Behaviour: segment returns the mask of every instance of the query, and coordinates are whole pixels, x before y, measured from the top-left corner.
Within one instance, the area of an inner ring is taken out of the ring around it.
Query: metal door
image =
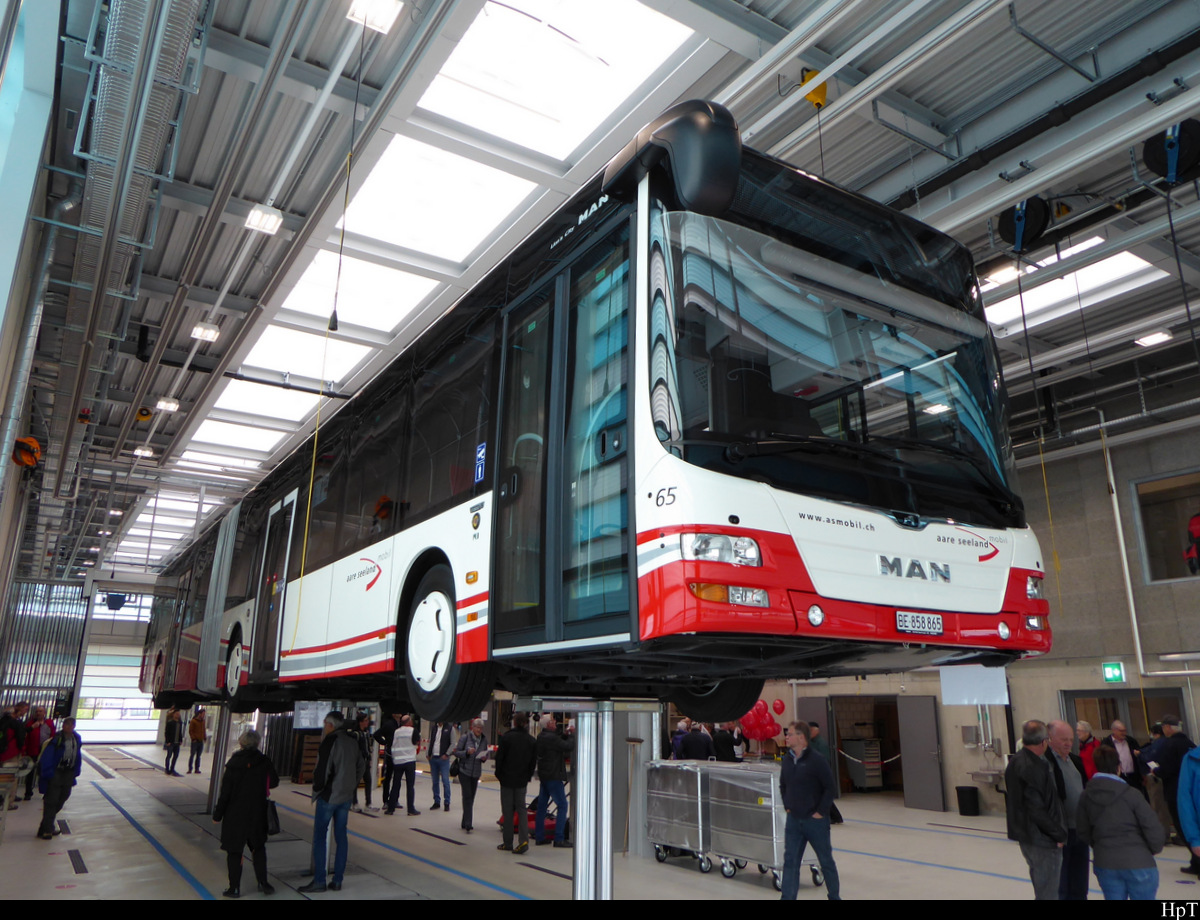
[[[945,792],[941,764],[941,752],[936,698],[932,696],[901,696],[897,697],[901,752],[903,759],[904,797],[906,807],[938,811],[945,811]]]
[[[266,543],[256,594],[254,626],[254,642],[252,648],[251,679],[256,682],[277,678],[279,672],[280,626],[284,617],[288,567],[293,531],[293,521],[298,491],[294,489],[286,498],[271,507],[264,533]]]

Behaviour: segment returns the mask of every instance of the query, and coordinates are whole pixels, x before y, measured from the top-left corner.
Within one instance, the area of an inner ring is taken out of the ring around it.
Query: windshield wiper
[[[809,435],[796,435],[772,432],[770,438],[731,441],[726,447],[724,454],[727,461],[736,464],[750,457],[779,455],[810,449],[839,453],[860,457],[864,454],[871,454],[894,462],[896,458],[886,451],[861,443],[844,441],[823,436]]]
[[[965,461],[982,479],[1006,497],[1010,503],[1016,503],[1017,499],[1015,494],[978,455],[952,445],[914,439],[883,436],[872,436],[871,440],[886,443],[899,447],[939,453]]]

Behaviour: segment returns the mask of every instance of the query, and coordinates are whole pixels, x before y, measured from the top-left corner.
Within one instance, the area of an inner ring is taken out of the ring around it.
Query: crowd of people
[[[35,783],[43,798],[43,814],[36,835],[40,839],[51,840],[62,832],[55,821],[76,784],[82,765],[82,742],[75,729],[76,719],[67,717],[58,728],[43,707],[35,707],[30,715],[30,704],[26,701],[20,701],[0,712],[0,762],[25,775],[24,802],[33,799]],[[8,808],[15,811],[18,807],[17,802],[9,802]]]
[[[1089,861],[1106,900],[1148,900],[1156,898],[1160,876],[1155,857],[1169,841],[1190,849],[1190,863],[1180,871],[1200,876],[1200,751],[1181,729],[1179,717],[1169,714],[1151,728],[1151,741],[1143,747],[1120,720],[1112,722],[1109,736],[1097,740],[1088,721],[1079,721],[1073,729],[1066,721],[1027,721],[1022,728],[1022,748],[1010,760],[1005,773],[1008,836],[1019,843],[1038,900],[1087,900]]]

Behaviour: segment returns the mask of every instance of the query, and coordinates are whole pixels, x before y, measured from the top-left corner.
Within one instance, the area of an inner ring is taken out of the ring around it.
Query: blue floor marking
[[[92,780],[92,784],[109,803],[151,844],[168,863],[204,900],[216,900],[215,896],[176,859],[170,854],[162,844],[134,819],[132,815],[126,810],[96,782]]]
[[[361,839],[378,846],[417,861],[519,900],[533,900],[532,898],[489,882],[386,843],[356,831],[348,830],[348,835]],[[311,818],[311,813],[306,812],[287,806],[277,801],[277,808],[305,817]]]
[[[845,824],[861,824],[907,830],[967,837],[978,840],[994,840],[998,842],[1009,842],[1007,837],[1000,837],[992,833],[944,830],[936,828],[922,827],[916,827],[859,819],[845,818]]]

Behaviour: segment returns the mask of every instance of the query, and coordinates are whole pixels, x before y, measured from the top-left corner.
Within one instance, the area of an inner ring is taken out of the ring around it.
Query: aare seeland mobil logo
[[[346,575],[346,583],[349,584],[365,578],[369,579],[363,591],[368,591],[374,586],[381,576],[382,572],[382,568],[374,560],[364,557],[358,560],[368,564]]]

